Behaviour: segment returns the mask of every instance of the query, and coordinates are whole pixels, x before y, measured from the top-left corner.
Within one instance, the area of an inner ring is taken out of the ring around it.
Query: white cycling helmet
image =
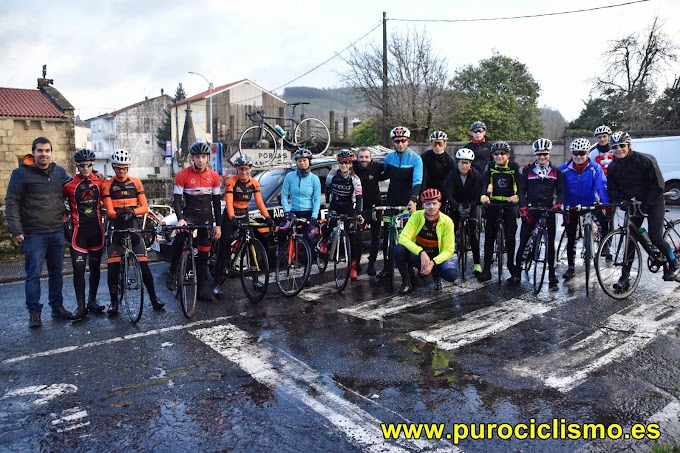
[[[429,141],[432,142],[439,140],[444,141],[448,141],[448,137],[446,133],[446,132],[440,130],[436,130],[431,133],[429,137]]]
[[[123,149],[119,149],[114,151],[111,155],[111,164],[118,166],[129,166],[131,163],[131,154],[127,150]]]
[[[462,148],[457,151],[455,156],[457,160],[465,160],[474,161],[475,157],[474,152],[471,150],[467,148]]]
[[[533,143],[533,149],[534,153],[550,152],[552,148],[552,141],[546,138],[540,138]]]
[[[604,125],[599,125],[594,131],[593,136],[596,137],[601,134],[605,133],[611,136],[612,132],[612,131],[608,126]]]
[[[574,140],[573,140],[570,146],[570,151],[589,151],[591,147],[590,141],[588,139],[584,138],[579,138]]]
[[[393,128],[391,132],[391,137],[392,139],[399,138],[405,138],[410,139],[411,134],[409,129],[405,127],[401,126],[396,126],[398,127]]]

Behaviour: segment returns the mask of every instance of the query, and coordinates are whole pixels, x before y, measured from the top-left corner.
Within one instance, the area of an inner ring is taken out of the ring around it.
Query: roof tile
[[[11,117],[66,118],[65,113],[52,103],[44,93],[37,89],[26,89],[8,88],[0,87],[0,116]]]

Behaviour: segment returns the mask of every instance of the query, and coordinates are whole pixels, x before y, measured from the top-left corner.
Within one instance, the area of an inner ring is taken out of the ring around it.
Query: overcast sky
[[[436,1],[390,0],[297,1],[167,0],[72,1],[0,0],[0,87],[35,88],[43,64],[48,64],[48,75],[84,120],[160,94],[161,87],[171,96],[180,81],[189,95],[208,89],[205,80],[187,71],[200,72],[217,86],[246,78],[271,91],[289,82],[348,46],[381,22],[383,10],[389,19],[471,19],[552,13],[623,3],[627,0],[489,0],[478,2],[455,0]],[[535,18],[487,22],[449,23],[409,23],[388,19],[388,33],[411,26],[426,29],[438,54],[448,60],[450,71],[491,56],[494,50],[525,63],[541,87],[540,104],[559,110],[568,121],[577,117],[590,92],[589,80],[602,73],[601,56],[610,41],[647,28],[657,14],[664,22],[663,31],[680,47],[680,0],[654,0],[597,11]],[[346,69],[341,58],[337,58],[289,86],[340,87],[338,73]],[[381,26],[356,45],[362,46],[371,41],[382,42]],[[680,70],[675,65],[665,76],[670,82]]]

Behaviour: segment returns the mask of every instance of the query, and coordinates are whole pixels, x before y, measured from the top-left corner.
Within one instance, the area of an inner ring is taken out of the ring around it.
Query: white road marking
[[[649,423],[656,423],[663,424],[672,423],[676,425],[676,426],[680,425],[680,401],[676,400],[672,401],[660,411],[651,416],[648,420]]]
[[[315,285],[309,289],[305,289],[299,293],[298,297],[311,302],[337,297],[338,293],[334,280],[319,285]],[[358,282],[372,278],[366,275],[360,275],[355,282]],[[353,285],[350,280],[345,291],[349,292],[351,290],[350,285]],[[327,269],[324,275],[328,275],[329,272],[333,274],[333,269]]]
[[[369,452],[429,450],[434,451],[461,451],[449,445],[439,448],[435,444],[422,440],[408,440],[400,439],[389,442],[384,439],[380,425],[380,421],[343,397],[348,392],[366,401],[372,401],[326,377],[288,354],[265,343],[260,343],[248,333],[230,324],[226,324],[196,330],[189,333],[247,372],[257,381],[270,387],[298,403],[302,403],[329,421],[346,436],[350,442],[358,448]]]
[[[635,304],[609,317],[605,325],[593,333],[570,346],[545,355],[538,355],[525,359],[521,365],[513,367],[513,370],[523,376],[540,378],[547,385],[563,392],[567,392],[586,381],[590,373],[612,362],[622,360],[629,357],[655,340],[657,336],[665,334],[675,328],[680,318],[680,306],[674,307],[668,304],[669,299],[660,301]]]
[[[53,399],[67,394],[76,393],[78,388],[73,384],[69,384],[59,383],[61,384],[41,385],[25,387],[13,390],[5,394],[2,399],[13,397],[31,395],[37,395],[41,397],[32,402],[35,405],[44,405]]]
[[[440,292],[433,292],[428,288],[419,288],[413,293],[408,294],[404,296],[397,296],[389,294],[382,298],[368,301],[349,307],[339,309],[338,311],[348,315],[367,320],[376,320],[381,321],[387,317],[408,309],[427,305],[478,289],[485,285],[475,282],[469,281],[446,289]]]
[[[492,336],[526,320],[534,316],[543,314],[555,308],[555,305],[532,302],[521,299],[512,299],[495,306],[486,307],[464,315],[460,318],[449,321],[440,326],[424,330],[412,331],[410,335],[419,340],[435,344],[440,348],[446,350],[453,350],[472,343],[486,337]]]
[[[135,339],[167,332],[191,328],[203,325],[210,324],[217,322],[227,321],[234,316],[227,316],[192,322],[187,324],[179,325],[132,334],[114,338],[77,345],[54,349],[46,351],[11,358],[0,361],[0,365],[14,363],[38,357],[43,357],[70,352],[86,348],[90,348],[98,346],[111,344],[127,340]]]

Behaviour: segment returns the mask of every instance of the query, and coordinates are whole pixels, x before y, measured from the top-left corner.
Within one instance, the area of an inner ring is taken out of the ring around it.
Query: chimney
[[[148,100],[148,96],[145,96],[145,101]]]
[[[164,90],[165,89],[161,88],[161,96],[165,95],[164,94]]]

